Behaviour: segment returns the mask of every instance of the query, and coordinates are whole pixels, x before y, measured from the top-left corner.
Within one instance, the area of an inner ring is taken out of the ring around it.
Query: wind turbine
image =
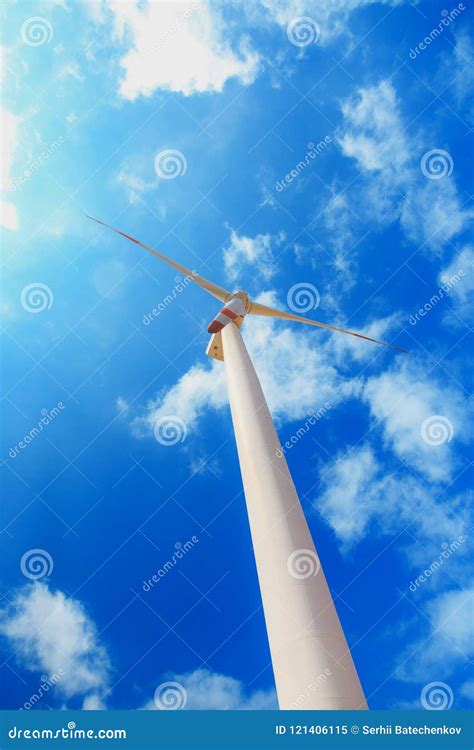
[[[88,217],[138,245],[192,280],[203,289],[224,304],[207,329],[212,334],[206,353],[211,357],[224,362],[229,399],[244,489],[277,693],[280,709],[368,709],[367,703],[292,479],[258,378],[240,333],[246,315],[257,315],[298,322],[346,334],[402,351],[402,349],[366,336],[272,308],[250,300],[244,291],[232,292],[208,280],[136,239],[93,217]]]

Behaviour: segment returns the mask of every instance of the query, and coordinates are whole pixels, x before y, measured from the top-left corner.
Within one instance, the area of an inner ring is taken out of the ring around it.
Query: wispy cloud
[[[204,669],[199,669],[185,674],[172,674],[166,676],[166,682],[162,683],[163,688],[157,687],[156,698],[149,701],[144,708],[150,710],[158,710],[168,707],[166,692],[168,684],[169,699],[178,698],[181,707],[187,710],[269,710],[278,708],[275,689],[247,691],[241,681],[232,677]]]
[[[462,322],[469,323],[473,316],[474,294],[474,275],[473,271],[474,261],[474,247],[471,245],[466,245],[457,252],[452,259],[449,265],[442,270],[439,275],[439,284],[447,283],[457,274],[463,273],[461,280],[450,288],[450,299],[456,313],[455,324],[460,324],[459,318],[461,318]]]
[[[401,657],[402,668],[396,672],[398,679],[419,682],[430,681],[436,676],[448,677],[467,660],[471,659],[474,653],[474,643],[472,637],[472,629],[474,589],[453,589],[439,594],[428,601],[424,607],[427,618],[422,633],[408,645]]]
[[[22,119],[7,109],[0,109],[0,119],[2,131],[2,152],[0,182],[0,190],[5,198],[13,180],[13,174],[12,170],[19,139],[18,129]],[[19,230],[19,221],[16,207],[9,195],[7,200],[0,200],[0,214],[1,226],[13,231]]]
[[[463,200],[457,188],[452,170],[452,156],[444,150],[439,158],[447,161],[445,172],[437,179],[421,167],[422,157],[439,144],[433,144],[417,133],[408,135],[399,99],[392,83],[383,79],[378,85],[361,88],[356,96],[342,103],[344,118],[339,144],[344,155],[354,160],[363,172],[363,177],[358,180],[357,188],[350,193],[357,215],[380,226],[387,225],[398,220],[408,239],[434,254],[439,254],[447,243],[467,227],[473,216],[472,211],[463,206]],[[362,180],[363,190],[359,189]]]
[[[277,235],[265,234],[259,234],[252,238],[244,235],[239,235],[232,229],[229,243],[224,250],[224,266],[229,279],[234,282],[246,271],[250,270],[254,276],[256,271],[263,281],[268,281],[277,272],[274,263],[274,249],[280,246],[287,236],[282,232]]]

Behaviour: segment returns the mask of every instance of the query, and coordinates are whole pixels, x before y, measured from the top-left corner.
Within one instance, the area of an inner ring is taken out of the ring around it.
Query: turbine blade
[[[186,267],[174,261],[168,257],[160,253],[156,250],[146,245],[140,241],[94,217],[85,214],[90,219],[110,229],[125,238],[138,245],[189,278],[210,294],[221,301],[225,301],[230,292],[224,288],[208,280]]]
[[[350,335],[356,337],[391,348],[404,353],[409,354],[406,350],[388,343],[380,341],[364,335],[332,326],[313,320],[307,318],[282,311],[276,310],[267,306],[252,301],[250,310],[250,314],[271,317],[303,323]]]

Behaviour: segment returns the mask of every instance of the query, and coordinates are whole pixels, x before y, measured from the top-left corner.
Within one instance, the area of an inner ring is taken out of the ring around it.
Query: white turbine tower
[[[189,278],[224,304],[208,328],[212,335],[207,351],[208,356],[224,361],[229,399],[243,482],[277,692],[280,709],[367,709],[367,703],[301,506],[256,373],[239,331],[246,315],[252,314],[299,322],[347,334],[403,351],[398,348],[365,336],[274,309],[252,301],[244,291],[231,292],[217,285],[130,236],[96,219],[89,217],[137,244]]]

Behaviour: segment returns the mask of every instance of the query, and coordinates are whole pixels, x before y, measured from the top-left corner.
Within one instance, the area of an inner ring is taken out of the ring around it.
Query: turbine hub
[[[227,298],[225,299],[225,303],[228,303],[232,299],[236,298],[241,300],[244,304],[245,310],[247,314],[250,311],[251,305],[250,299],[247,293],[242,290],[236,290],[229,294]]]

